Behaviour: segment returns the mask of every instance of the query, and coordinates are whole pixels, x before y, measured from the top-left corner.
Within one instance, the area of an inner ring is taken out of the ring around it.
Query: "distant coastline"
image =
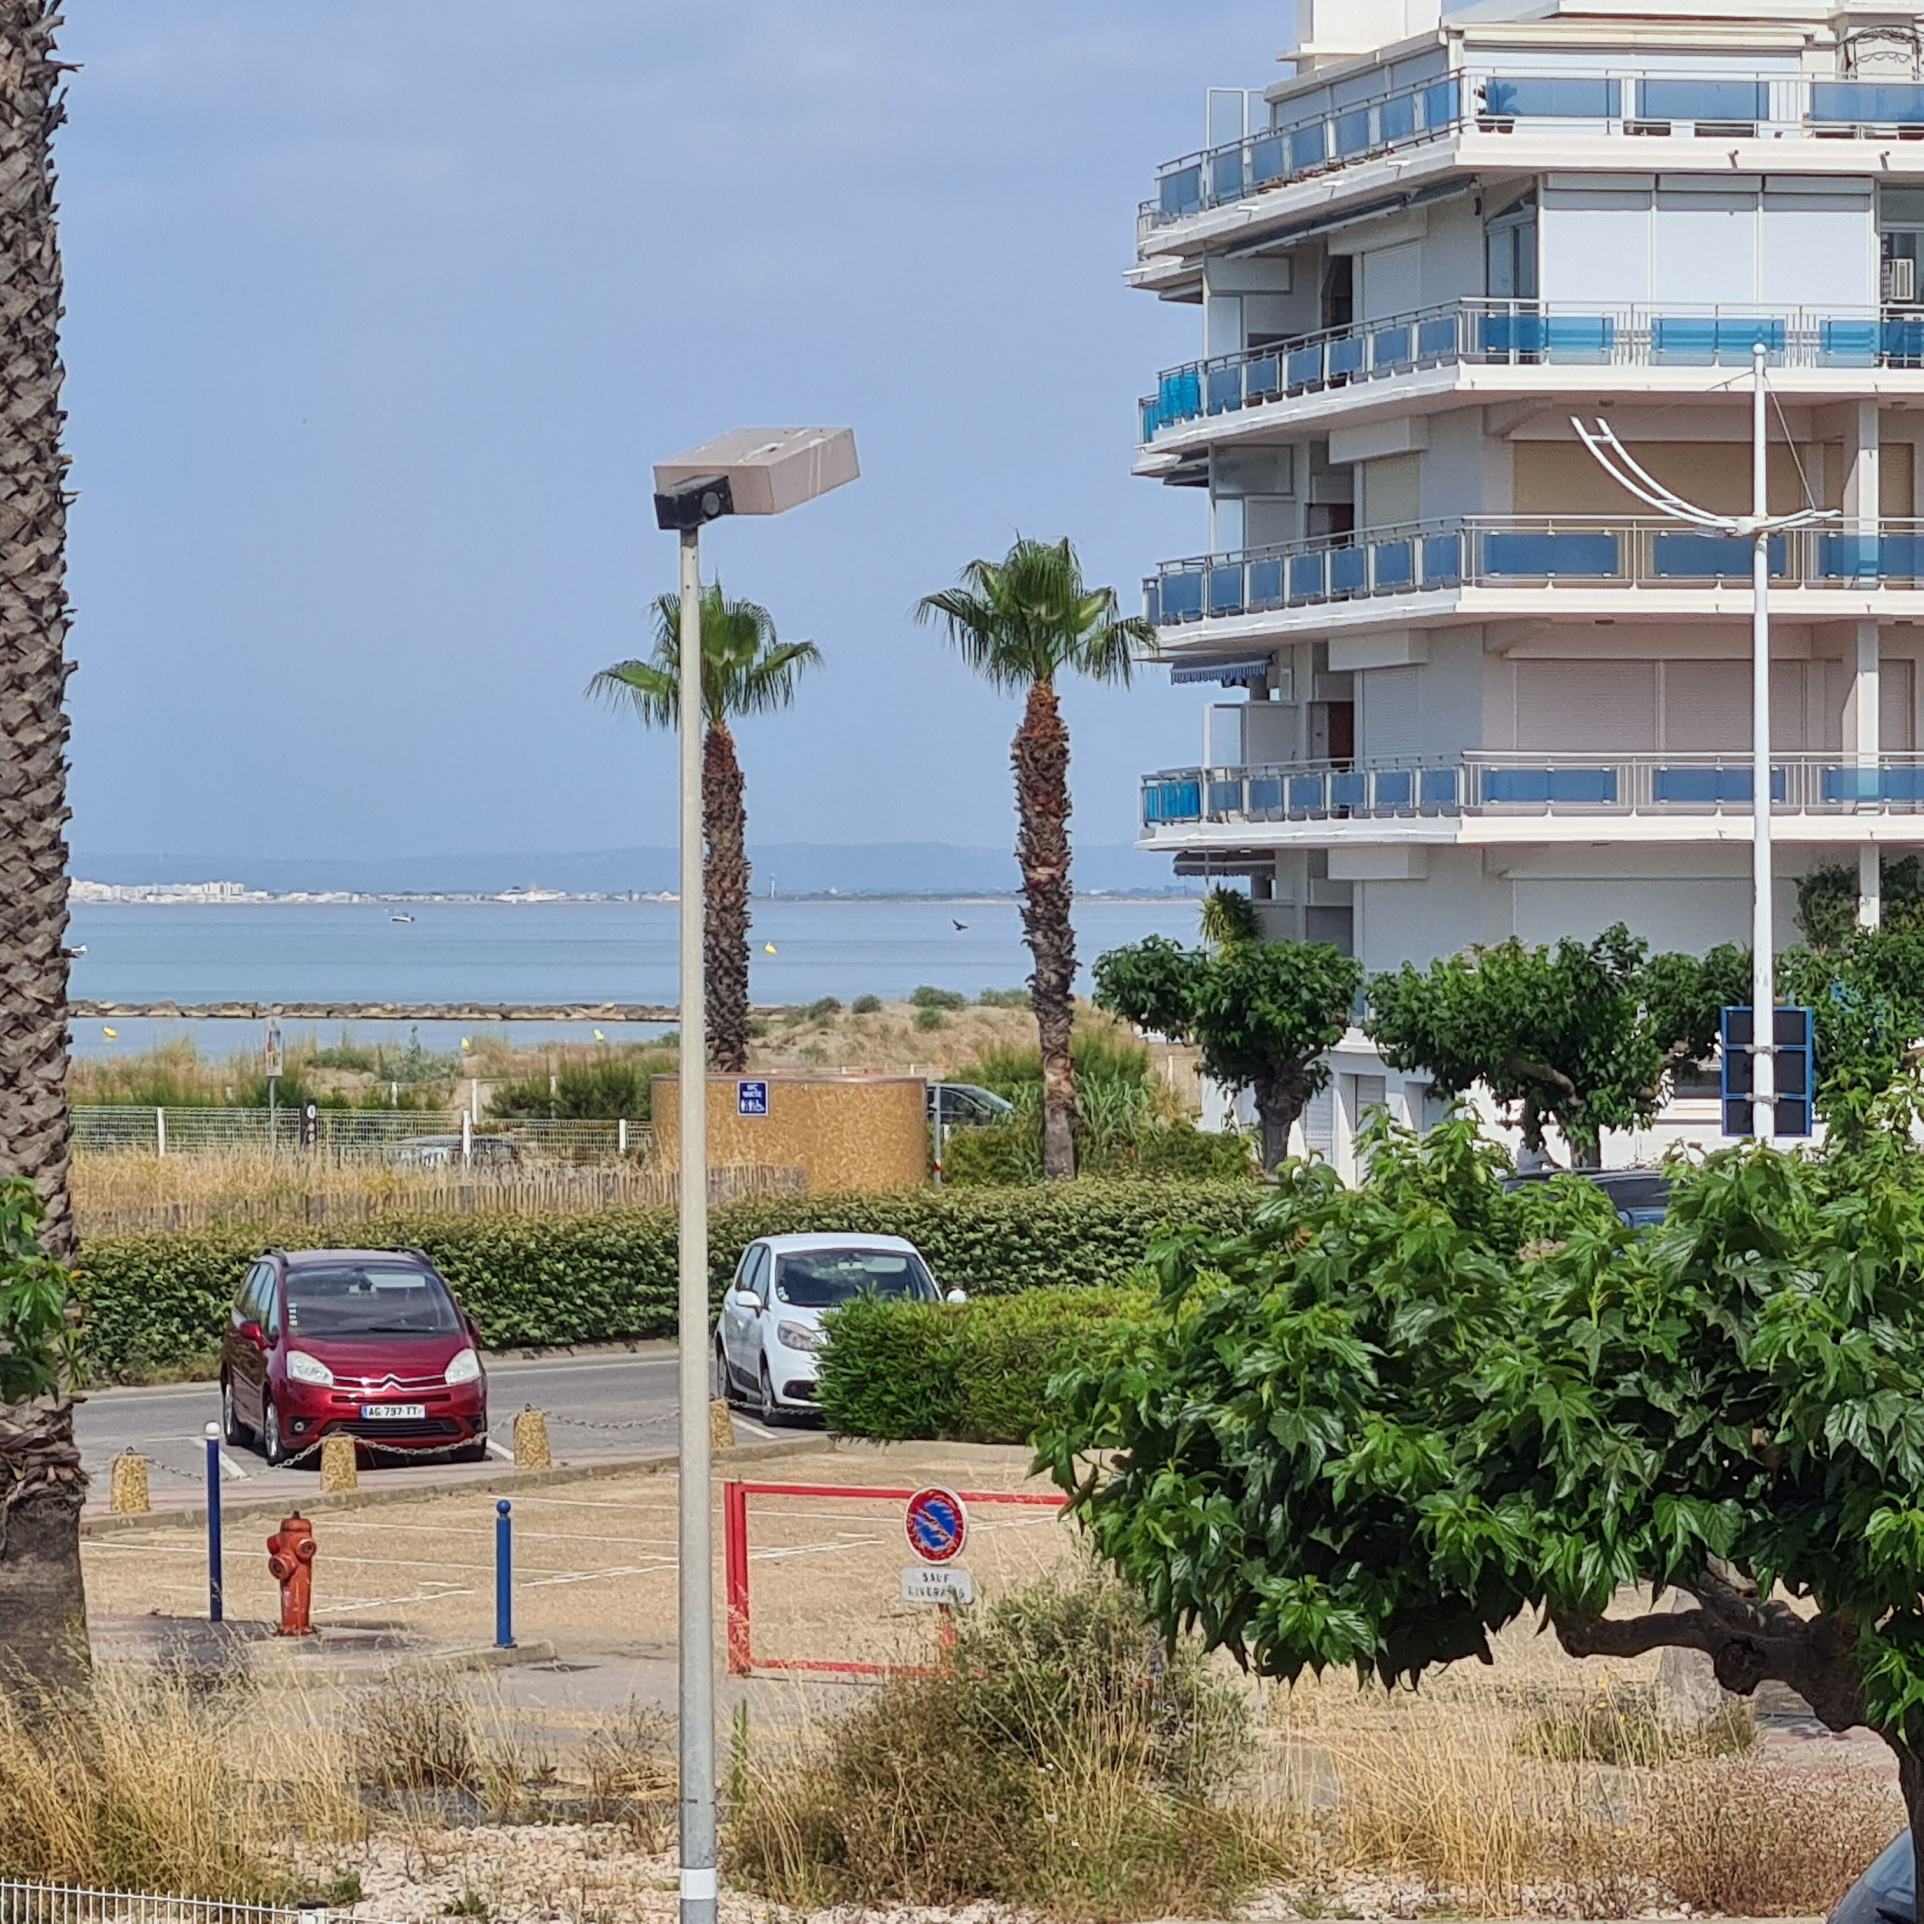
[[[527,906],[598,904],[675,903],[680,899],[674,891],[579,892],[530,888],[490,892],[434,891],[266,891],[234,883],[104,884],[77,878],[70,886],[69,902],[93,907],[374,906],[492,905]],[[1018,891],[824,890],[755,896],[754,902],[988,904],[1019,900]],[[1192,899],[1198,892],[1194,886],[1174,886],[1164,889],[1076,890],[1076,899],[1096,902],[1153,904]]]

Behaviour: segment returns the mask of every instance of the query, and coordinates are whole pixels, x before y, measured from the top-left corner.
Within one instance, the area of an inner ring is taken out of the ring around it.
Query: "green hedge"
[[[1057,1288],[960,1306],[857,1300],[828,1318],[829,1340],[821,1359],[818,1396],[831,1427],[844,1434],[880,1439],[1027,1443],[1046,1416],[1049,1380],[1069,1365],[1131,1342],[1151,1317],[1156,1299],[1147,1288]]]
[[[881,1195],[763,1198],[720,1208],[711,1219],[711,1286],[718,1296],[747,1241],[774,1233],[853,1231],[905,1235],[925,1253],[941,1283],[986,1299],[1038,1288],[1111,1284],[1126,1275],[1165,1226],[1190,1223],[1227,1235],[1245,1228],[1265,1191],[1247,1183],[1076,1183],[1038,1189],[920,1190]],[[540,1218],[407,1219],[314,1231],[301,1246],[421,1247],[442,1269],[494,1348],[672,1336],[675,1318],[676,1216],[668,1209]],[[87,1362],[94,1381],[108,1381],[181,1363],[218,1342],[234,1289],[247,1263],[271,1238],[262,1230],[227,1226],[202,1232],[95,1238],[85,1242],[79,1265]]]

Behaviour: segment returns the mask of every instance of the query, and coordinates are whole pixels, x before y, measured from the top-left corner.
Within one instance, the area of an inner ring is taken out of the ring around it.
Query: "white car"
[[[905,1239],[886,1235],[794,1234],[765,1237],[747,1245],[722,1303],[713,1349],[714,1393],[766,1417],[816,1408],[817,1354],[825,1344],[824,1314],[861,1294],[933,1303],[944,1299],[918,1249]],[[964,1291],[950,1290],[945,1300],[966,1302]]]

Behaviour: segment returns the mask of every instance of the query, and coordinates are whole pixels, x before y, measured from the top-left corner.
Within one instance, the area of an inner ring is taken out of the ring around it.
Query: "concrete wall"
[[[927,1083],[919,1077],[817,1077],[788,1075],[763,1078],[768,1084],[768,1113],[760,1116],[742,1116],[739,1094],[744,1078],[710,1076],[708,1088],[708,1133],[710,1165],[739,1164],[802,1169],[810,1192],[909,1189],[928,1180]],[[679,1168],[678,1077],[654,1077],[652,1095],[657,1154],[665,1168]]]

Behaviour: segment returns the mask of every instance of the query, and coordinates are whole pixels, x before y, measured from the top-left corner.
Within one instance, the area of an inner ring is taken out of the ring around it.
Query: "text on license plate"
[[[420,1420],[426,1417],[426,1406],[419,1403],[390,1403],[384,1404],[363,1405],[361,1411],[362,1419],[372,1421]]]

